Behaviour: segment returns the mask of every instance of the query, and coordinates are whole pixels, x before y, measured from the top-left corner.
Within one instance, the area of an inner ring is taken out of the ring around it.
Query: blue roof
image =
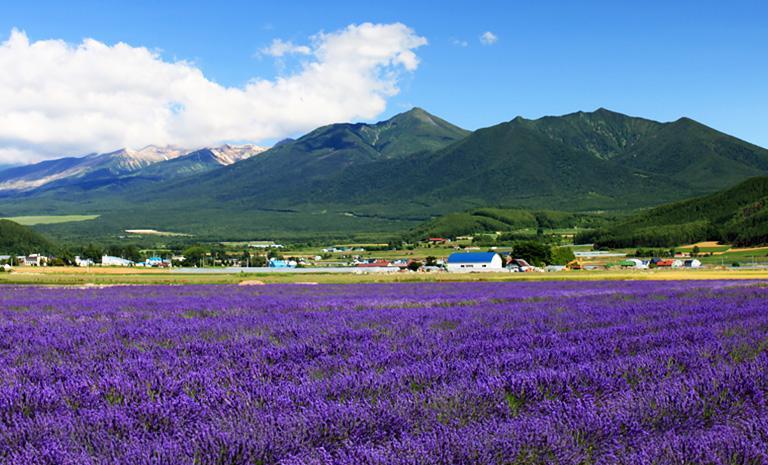
[[[455,253],[451,254],[448,258],[448,263],[490,263],[497,254],[494,252],[473,252],[469,253]]]

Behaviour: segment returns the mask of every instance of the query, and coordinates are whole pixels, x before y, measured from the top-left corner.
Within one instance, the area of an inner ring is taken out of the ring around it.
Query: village
[[[612,269],[643,270],[655,268],[676,268],[695,269],[715,265],[711,259],[714,255],[691,250],[665,251],[594,250],[590,245],[545,245],[554,253],[537,254],[535,244],[527,249],[516,247],[482,247],[474,245],[471,235],[454,239],[431,237],[414,244],[404,244],[398,247],[391,244],[348,244],[317,247],[283,244],[272,241],[260,241],[217,244],[209,248],[198,245],[181,250],[144,250],[140,252],[147,257],[140,260],[104,254],[99,257],[85,257],[77,255],[66,261],[59,257],[36,253],[25,255],[0,254],[0,271],[11,271],[16,268],[62,266],[93,268],[119,268],[174,269],[179,272],[213,270],[236,272],[293,272],[297,270],[334,273],[379,273],[416,272],[420,273],[539,272],[595,271]],[[648,256],[637,256],[645,251]]]

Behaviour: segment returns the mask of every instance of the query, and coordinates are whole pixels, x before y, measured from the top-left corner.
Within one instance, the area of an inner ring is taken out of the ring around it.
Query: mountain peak
[[[268,148],[251,144],[235,145],[225,144],[219,147],[215,147],[207,149],[213,154],[215,160],[219,164],[227,166],[259,154],[267,150]]]
[[[398,114],[387,120],[376,124],[388,124],[394,122],[410,120],[435,126],[440,126],[444,127],[449,126],[456,128],[457,127],[419,107],[414,107],[402,113]]]

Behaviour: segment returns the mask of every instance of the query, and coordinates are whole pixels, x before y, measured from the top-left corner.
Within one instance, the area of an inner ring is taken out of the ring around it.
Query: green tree
[[[101,260],[103,254],[103,250],[93,244],[89,244],[84,248],[83,248],[80,254],[82,258],[91,260],[95,263],[99,263]]]
[[[251,262],[251,266],[258,267],[263,267],[267,266],[267,259],[264,255],[258,254],[256,254],[252,257]]]
[[[520,258],[525,260],[529,263],[536,266],[542,266],[549,263],[552,263],[552,250],[550,246],[537,241],[526,241],[517,243],[513,248],[512,252],[513,258]]]
[[[122,251],[122,257],[126,259],[130,260],[134,262],[138,262],[142,261],[142,256],[138,247],[133,244],[129,244],[124,247]]]
[[[416,271],[422,267],[422,263],[417,261],[410,261],[412,262],[408,263],[407,268],[412,271]]]
[[[575,255],[570,247],[554,247],[551,251],[551,261],[548,263],[555,265],[566,265],[571,261],[575,259]]]
[[[184,263],[190,266],[202,266],[205,264],[203,262],[206,256],[207,250],[201,246],[191,246],[184,250],[182,254],[185,258]]]

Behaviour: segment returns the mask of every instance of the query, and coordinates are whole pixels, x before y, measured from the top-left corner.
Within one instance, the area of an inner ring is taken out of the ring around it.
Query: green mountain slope
[[[192,182],[166,186],[159,192],[149,191],[142,198],[149,200],[159,197],[174,201],[186,201],[190,199],[203,199],[208,202],[234,201],[240,205],[244,202],[277,205],[305,203],[308,191],[312,186],[352,167],[365,166],[376,161],[397,159],[418,151],[428,151],[444,147],[467,136],[469,132],[417,108],[384,121],[373,124],[335,124],[319,128],[295,140],[288,140],[253,158],[199,177]]]
[[[601,229],[582,235],[578,240],[593,242],[599,245],[611,247],[658,246],[665,247],[707,240],[715,240],[744,245],[768,244],[768,177],[751,178],[730,189],[706,196],[655,208],[638,214],[607,228]]]
[[[546,117],[535,120],[517,119],[519,123],[552,139],[591,153],[600,159],[613,160],[627,168],[666,176],[678,183],[683,183],[699,191],[723,189],[749,177],[762,175],[768,172],[768,150],[764,149],[715,130],[688,118],[682,118],[670,123],[661,123],[641,118],[631,117],[602,108],[590,113],[579,112],[559,117]]]
[[[0,255],[8,255],[38,253],[50,253],[54,247],[52,243],[43,236],[28,227],[20,225],[12,221],[8,220],[0,219]]]
[[[478,130],[462,141],[430,154],[418,154],[395,161],[381,162],[362,168],[354,168],[342,173],[326,185],[319,186],[311,196],[317,200],[332,203],[340,199],[359,205],[370,211],[388,211],[384,204],[397,205],[398,210],[411,210],[438,213],[486,205],[510,205],[535,208],[577,210],[632,208],[682,198],[694,191],[686,184],[675,184],[665,175],[628,168],[610,159],[601,158],[572,144],[544,136],[519,118],[510,122]]]

